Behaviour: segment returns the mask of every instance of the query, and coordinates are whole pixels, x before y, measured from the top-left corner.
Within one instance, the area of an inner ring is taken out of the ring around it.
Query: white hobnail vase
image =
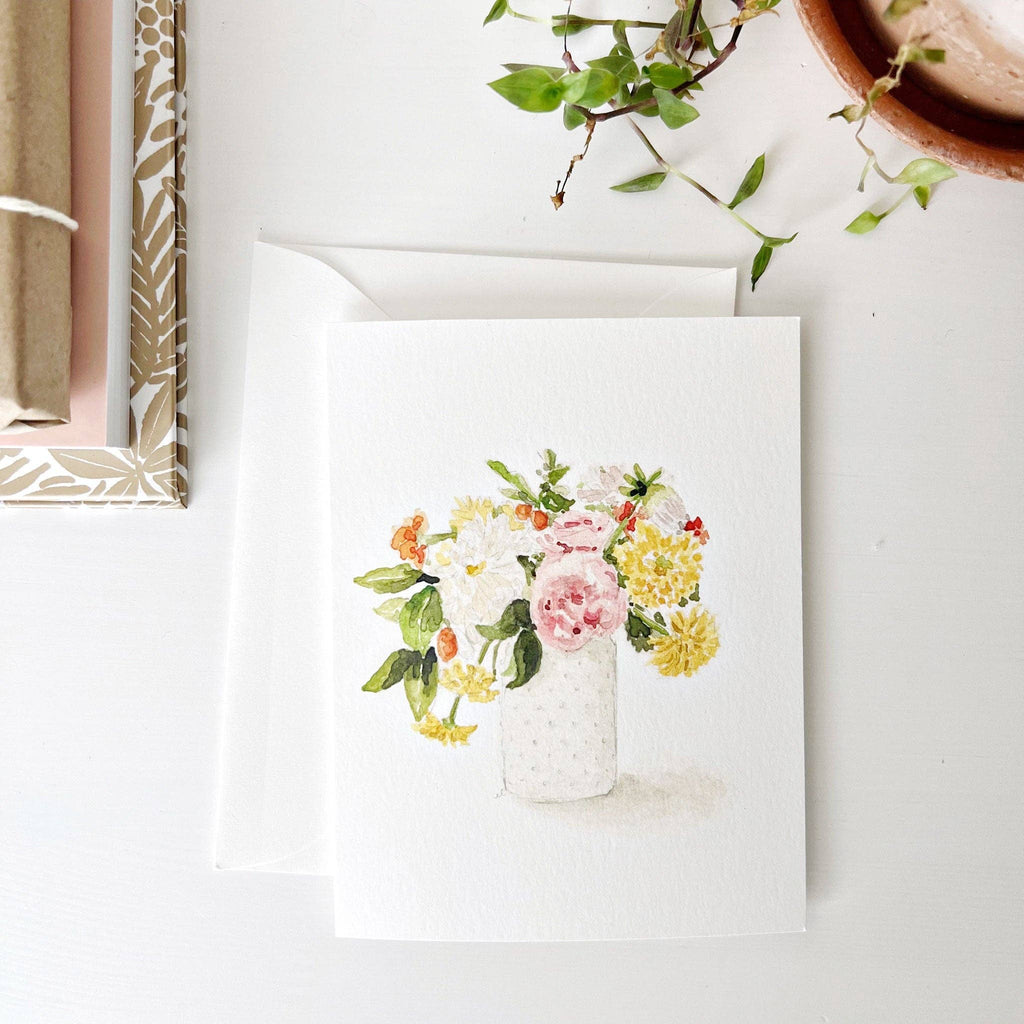
[[[545,647],[538,674],[521,688],[501,690],[501,719],[504,783],[507,792],[532,801],[568,801],[603,795],[612,789],[616,781],[616,645],[610,637],[594,639],[577,652],[567,653]]]

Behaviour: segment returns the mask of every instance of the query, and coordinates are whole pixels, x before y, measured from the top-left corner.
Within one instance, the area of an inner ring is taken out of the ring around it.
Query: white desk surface
[[[482,88],[501,60],[550,59],[556,53],[542,30],[511,21],[477,31],[487,3],[365,4],[347,0],[195,0],[190,11],[190,343],[193,503],[187,512],[0,511],[0,553],[6,605],[0,643],[0,1014],[2,1022],[510,1022],[766,1022],[784,1024],[1024,1021],[1024,529],[1024,188],[965,177],[940,188],[929,213],[905,207],[871,239],[841,233],[863,202],[852,190],[860,165],[847,129],[824,116],[845,101],[788,10],[750,26],[733,61],[699,102],[705,115],[666,148],[728,194],[754,155],[769,150],[769,174],[746,212],[773,233],[800,229],[798,243],[780,253],[756,294],[741,293],[739,313],[803,316],[808,932],[795,935],[629,944],[497,945],[364,944],[334,940],[327,881],[213,872],[211,833],[251,241],[272,240],[649,259],[725,266],[753,255],[749,237],[682,185],[644,196],[617,196],[605,186],[651,169],[624,127],[599,133],[557,215],[546,197],[575,145],[553,118],[519,114]],[[874,129],[884,158],[899,167],[906,152]],[[376,75],[391,84],[392,104],[371,103]],[[464,112],[451,114],[438,96],[455,97]]]

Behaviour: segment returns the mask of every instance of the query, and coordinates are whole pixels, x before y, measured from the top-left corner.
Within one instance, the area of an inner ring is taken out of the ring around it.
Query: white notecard
[[[526,940],[644,938],[800,930],[804,922],[804,864],[798,321],[789,319],[394,322],[335,325],[328,338],[336,697],[336,924],[340,936],[404,939]],[[482,616],[496,638],[477,666],[486,637],[472,623]]]

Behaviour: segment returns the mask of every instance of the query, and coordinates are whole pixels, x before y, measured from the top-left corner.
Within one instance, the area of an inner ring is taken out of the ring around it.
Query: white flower
[[[689,518],[687,511],[680,495],[669,485],[663,485],[659,482],[652,487],[652,492],[645,504],[646,517],[664,532],[674,534],[682,534],[685,530],[685,525]]]
[[[620,490],[625,484],[625,474],[622,467],[614,466],[610,467],[592,467],[585,476],[578,489],[579,497],[584,506],[596,505],[614,508],[621,505],[625,500]]]
[[[685,524],[689,518],[681,497],[663,475],[653,486],[643,505],[640,517],[647,519],[667,533],[678,534],[685,532]],[[621,508],[627,499],[620,489],[626,485],[624,468],[616,466],[591,468],[579,487],[579,497],[585,507],[599,506],[613,512]]]
[[[430,572],[438,577],[437,589],[440,593],[443,613],[457,632],[464,631],[471,638],[479,637],[474,626],[494,623],[511,601],[524,596],[527,577],[516,557],[535,547],[530,531],[515,531],[505,515],[494,518],[475,518],[460,528],[457,539],[443,542],[430,552]]]

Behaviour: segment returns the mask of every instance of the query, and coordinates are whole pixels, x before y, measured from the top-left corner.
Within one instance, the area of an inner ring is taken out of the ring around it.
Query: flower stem
[[[456,536],[455,530],[441,533],[428,534],[424,536],[422,542],[428,546],[447,540],[454,540]]]
[[[452,728],[455,724],[455,716],[461,698],[461,694],[457,694],[454,699],[448,716],[443,721],[443,723]]]
[[[610,536],[603,553],[606,560],[611,553],[616,545],[623,535],[629,522],[638,517],[640,510],[649,495],[645,494],[643,495],[637,495],[635,504],[633,509],[630,513],[620,520],[616,528]]]
[[[646,625],[654,631],[662,635],[669,635],[668,629],[653,619],[649,617],[634,604],[630,604],[630,608],[634,615],[642,621]]]

